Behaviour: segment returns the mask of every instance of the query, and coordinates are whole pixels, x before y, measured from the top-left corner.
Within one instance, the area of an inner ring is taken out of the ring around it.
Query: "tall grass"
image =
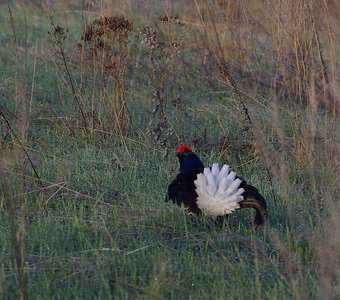
[[[338,163],[339,59],[339,9],[335,1],[292,1],[288,0],[239,2],[195,1],[154,2],[116,1],[72,2],[14,3],[0,13],[3,17],[0,26],[6,29],[0,37],[8,45],[1,50],[0,66],[3,70],[0,101],[1,155],[1,249],[0,293],[8,297],[108,298],[182,299],[186,298],[335,299],[339,297],[339,204]],[[264,194],[268,201],[269,220],[264,228],[255,231],[249,224],[250,212],[238,211],[223,228],[214,227],[206,220],[191,220],[181,208],[166,206],[163,202],[167,184],[177,171],[177,163],[171,154],[179,143],[191,143],[207,164],[220,160],[229,161],[234,168]]]

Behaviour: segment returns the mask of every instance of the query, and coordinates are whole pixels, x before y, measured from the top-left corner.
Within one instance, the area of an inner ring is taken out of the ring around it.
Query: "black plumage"
[[[197,204],[197,197],[196,188],[194,182],[197,178],[197,174],[202,173],[204,169],[204,166],[200,159],[191,150],[189,146],[183,146],[178,149],[177,155],[179,159],[180,167],[180,172],[170,184],[168,188],[168,194],[166,200],[169,201],[169,200],[178,205],[183,205],[187,208],[189,213],[197,216],[201,214],[201,211]],[[257,225],[262,225],[267,217],[267,213],[266,202],[264,198],[254,186],[250,185],[242,178],[238,176],[242,181],[239,187],[245,189],[242,195],[245,199],[239,202],[240,208],[252,208],[256,210],[256,214],[254,222]]]

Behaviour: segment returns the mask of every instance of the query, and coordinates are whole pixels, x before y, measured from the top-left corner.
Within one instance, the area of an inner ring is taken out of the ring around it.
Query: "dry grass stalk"
[[[340,224],[340,216],[339,214],[340,210],[339,203],[336,203],[329,208],[333,211],[326,220],[319,225],[314,235],[313,240],[316,250],[316,262],[315,262],[320,283],[319,292],[322,299],[337,299],[340,294],[339,282],[340,276],[340,255],[339,251],[340,247],[340,236],[339,232]]]

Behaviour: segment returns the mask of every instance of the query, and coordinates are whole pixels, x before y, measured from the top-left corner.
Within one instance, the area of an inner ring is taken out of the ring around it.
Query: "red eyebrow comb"
[[[177,151],[179,153],[183,153],[185,151],[191,151],[193,150],[189,147],[191,146],[180,146]]]

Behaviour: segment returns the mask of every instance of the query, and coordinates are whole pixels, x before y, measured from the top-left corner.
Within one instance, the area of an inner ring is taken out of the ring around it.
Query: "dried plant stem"
[[[32,76],[31,93],[30,98],[29,109],[29,113],[33,112],[32,111],[33,103],[34,90],[35,84],[36,70],[37,54],[37,49],[38,43],[36,43],[34,59],[33,71]]]
[[[61,45],[60,48],[59,48],[62,59],[64,66],[72,91],[73,97],[77,104],[83,120],[84,126],[86,129],[87,127],[87,120],[84,113],[81,102],[78,98],[73,81],[72,77],[69,70],[67,61],[65,55],[64,49],[63,49]]]
[[[81,115],[84,126],[84,128],[87,128],[87,121],[85,113],[82,106],[82,103],[77,94],[75,86],[73,80],[66,58],[65,52],[63,46],[63,39],[65,39],[65,35],[64,28],[57,26],[54,22],[53,14],[48,10],[47,9],[47,14],[49,18],[54,31],[53,33],[55,40],[57,46],[59,51],[67,78],[70,85],[73,97],[78,107],[79,111]]]
[[[41,186],[41,187],[45,187],[44,186],[36,169],[34,166],[33,162],[28,153],[26,149],[18,137],[13,128],[11,125],[11,124],[2,111],[1,110],[0,114],[4,119],[7,125],[18,143],[25,154],[33,170],[33,171]]]

